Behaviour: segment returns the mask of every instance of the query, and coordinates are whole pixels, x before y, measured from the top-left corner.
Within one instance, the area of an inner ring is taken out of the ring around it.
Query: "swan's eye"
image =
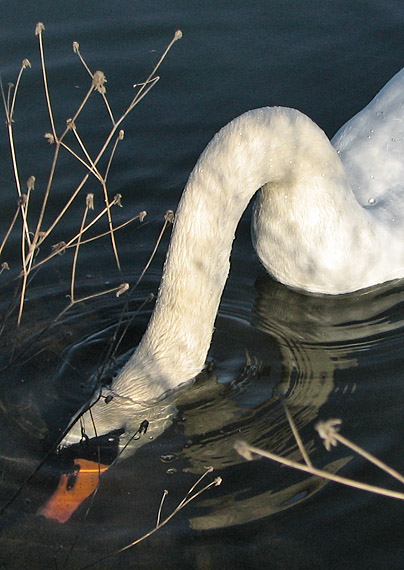
[[[110,403],[113,399],[113,395],[109,394],[111,395],[109,395],[105,398],[105,402],[106,404]]]

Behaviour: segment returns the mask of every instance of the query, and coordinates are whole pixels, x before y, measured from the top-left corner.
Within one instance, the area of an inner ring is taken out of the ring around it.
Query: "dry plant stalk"
[[[80,570],[84,570],[91,567],[100,562],[117,555],[135,546],[150,537],[164,526],[175,516],[192,501],[211,488],[222,484],[222,477],[217,477],[212,481],[200,489],[197,488],[205,478],[209,474],[213,471],[213,467],[208,467],[198,480],[192,485],[185,496],[171,513],[165,518],[161,520],[162,509],[166,498],[168,494],[168,490],[164,490],[158,510],[156,524],[154,528],[144,535],[123,547],[117,550],[99,558],[88,564],[80,568]]]
[[[75,287],[78,257],[82,245],[109,234],[112,248],[118,270],[122,271],[115,239],[115,232],[137,219],[142,221],[147,212],[142,212],[119,226],[114,227],[111,210],[112,206],[122,206],[120,194],[110,198],[107,183],[111,165],[119,143],[124,139],[123,122],[134,108],[158,82],[159,77],[156,72],[174,43],[182,37],[181,31],[177,31],[151,72],[144,82],[133,85],[135,92],[131,101],[119,118],[115,118],[107,97],[106,86],[107,79],[102,71],[92,71],[84,60],[78,42],[73,42],[73,50],[90,76],[90,82],[88,90],[73,116],[67,120],[63,132],[59,133],[56,127],[50,92],[45,57],[43,35],[45,28],[43,23],[38,23],[35,30],[38,41],[43,83],[51,131],[44,135],[47,141],[54,147],[52,162],[38,218],[32,223],[29,214],[30,197],[35,185],[35,176],[30,176],[27,182],[27,192],[23,191],[19,170],[17,153],[14,140],[14,117],[18,90],[23,74],[32,65],[28,59],[23,60],[15,85],[9,83],[7,95],[1,85],[14,179],[18,197],[18,206],[8,230],[0,245],[1,254],[11,233],[15,228],[20,215],[22,220],[20,290],[17,323],[21,322],[28,283],[33,271],[39,268],[55,256],[72,247],[74,251],[72,265],[70,289],[70,302],[63,313],[77,303],[93,297],[89,296],[78,300],[75,295]],[[77,233],[71,238],[52,247],[52,251],[42,259],[36,258],[39,247],[47,240],[91,177],[101,185],[105,207],[92,221],[87,222],[89,211],[94,208],[87,197],[84,213]],[[86,168],[87,172],[47,229],[42,228],[50,196],[52,192],[58,160],[62,150],[68,152],[75,160]],[[95,158],[90,155],[77,127],[78,118],[94,94],[99,94],[103,100],[112,125]],[[87,240],[83,240],[84,234],[106,215],[108,230]],[[97,296],[114,292],[121,294],[128,285],[124,284],[112,289],[94,294]],[[104,172],[100,171],[99,164],[102,158],[107,158],[107,165]],[[78,145],[79,151],[75,151],[69,142],[71,136]],[[150,262],[142,273],[142,277]]]
[[[336,475],[314,467],[309,459],[306,451],[301,449],[303,445],[299,436],[291,414],[284,403],[286,414],[292,429],[294,435],[305,462],[304,464],[280,456],[250,445],[242,441],[237,441],[234,445],[235,450],[243,457],[248,460],[252,460],[255,455],[267,458],[276,462],[301,471],[354,488],[397,499],[404,500],[404,492],[394,491]],[[325,422],[319,422],[315,427],[319,434],[324,440],[324,445],[328,451],[339,442],[368,460],[381,469],[404,484],[404,476],[399,473],[337,432],[342,421],[338,419],[331,419]]]
[[[77,303],[89,300],[106,294],[115,293],[117,297],[125,293],[130,287],[127,283],[77,299],[75,288],[80,247],[109,234],[117,266],[121,270],[115,238],[115,233],[137,219],[141,222],[148,213],[143,211],[121,224],[114,227],[111,211],[113,206],[122,207],[120,194],[116,194],[111,200],[108,188],[108,179],[112,162],[120,142],[124,140],[125,135],[122,124],[129,114],[159,81],[157,71],[175,42],[182,37],[182,31],[177,31],[145,81],[134,85],[135,94],[124,112],[116,119],[107,97],[106,87],[107,79],[102,71],[92,71],[84,60],[78,42],[73,42],[73,50],[90,76],[89,88],[73,116],[66,120],[66,126],[60,134],[57,130],[49,87],[43,38],[45,27],[42,23],[38,23],[35,30],[38,42],[43,84],[50,127],[50,131],[43,135],[53,149],[53,157],[38,217],[32,222],[29,210],[31,195],[35,187],[35,176],[31,174],[26,183],[26,191],[23,190],[19,169],[19,164],[14,137],[14,119],[18,90],[23,74],[31,65],[28,59],[24,59],[15,84],[9,84],[7,94],[0,83],[3,99],[13,173],[18,199],[16,211],[0,246],[0,256],[20,217],[22,229],[21,242],[21,270],[18,277],[21,281],[17,321],[20,326],[23,313],[27,287],[33,271],[39,269],[57,255],[73,247],[69,302],[55,320],[60,318]],[[52,245],[51,252],[41,258],[36,255],[40,247],[47,241],[91,178],[95,179],[103,190],[104,208],[89,221],[90,211],[94,210],[94,193],[88,193],[85,199],[84,210],[76,234],[65,241]],[[48,227],[44,229],[43,225],[50,197],[53,191],[57,164],[62,151],[70,154],[87,172]],[[77,126],[80,115],[95,93],[102,97],[111,123],[110,129],[96,156],[92,158],[81,136]],[[90,564],[86,568],[96,563],[133,547],[159,530],[192,501],[210,488],[222,484],[219,476],[202,488],[196,489],[213,468],[208,468],[169,515],[162,519],[162,511],[168,491],[164,491],[157,515],[156,525],[150,532],[115,552],[109,554]],[[173,222],[174,214],[169,210],[164,217],[164,222],[155,246],[135,286],[140,282],[154,257],[165,230]],[[86,233],[106,215],[109,230],[85,240]],[[1,509],[7,508],[25,486],[25,483]],[[103,173],[99,167],[101,159],[107,157],[107,164]],[[0,276],[9,266],[5,260],[0,267]],[[80,151],[75,151],[68,140],[72,137]],[[26,484],[34,475],[42,464],[28,477]],[[144,302],[150,301],[150,295]]]

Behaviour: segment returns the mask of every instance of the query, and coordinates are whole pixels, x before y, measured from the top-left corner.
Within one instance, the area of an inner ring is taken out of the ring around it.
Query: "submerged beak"
[[[124,428],[116,429],[104,435],[92,438],[84,437],[80,442],[67,447],[61,447],[58,460],[66,465],[66,461],[72,467],[66,468],[60,478],[58,486],[52,495],[44,505],[38,509],[37,514],[64,524],[72,515],[87,497],[91,495],[98,487],[101,475],[121,458],[123,452],[132,450],[128,445],[131,441],[138,442],[139,438],[147,432],[149,424],[148,420],[143,420],[137,429],[131,433],[129,440],[123,445],[121,438],[125,432]]]
[[[66,448],[62,448],[57,459],[67,466],[59,479],[58,487],[44,505],[38,509],[37,514],[62,523],[66,522],[83,502],[88,497],[98,488],[100,477],[116,460],[119,454],[119,442],[124,429],[119,429],[102,436],[90,439],[84,437],[81,442]]]
[[[62,474],[57,488],[53,494],[48,500],[36,513],[49,519],[53,519],[61,523],[65,523],[86,498],[92,494],[96,489],[99,483],[100,475],[106,471],[110,466],[83,459],[75,459],[73,472],[66,474]]]

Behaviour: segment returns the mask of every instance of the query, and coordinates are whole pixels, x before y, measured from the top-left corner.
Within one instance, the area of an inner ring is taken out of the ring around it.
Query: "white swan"
[[[214,137],[200,157],[188,180],[178,208],[155,309],[139,346],[100,400],[92,408],[93,422],[87,411],[83,417],[87,436],[94,436],[94,424],[98,435],[129,426],[135,413],[141,411],[168,391],[194,378],[203,368],[211,340],[216,314],[229,269],[229,257],[238,221],[253,195],[259,188],[253,216],[254,244],[265,268],[280,281],[290,286],[313,292],[337,294],[353,291],[404,276],[404,69],[394,77],[365,109],[345,125],[334,138],[332,146],[323,131],[308,118],[297,110],[279,107],[259,109],[247,112],[227,125]],[[76,424],[65,438],[65,445],[81,438],[81,428]]]

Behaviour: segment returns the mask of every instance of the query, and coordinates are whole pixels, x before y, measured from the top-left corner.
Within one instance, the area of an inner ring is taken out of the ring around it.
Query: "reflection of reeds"
[[[18,90],[23,74],[31,65],[28,59],[23,60],[15,85],[9,83],[7,93],[2,90],[13,173],[18,197],[18,206],[7,231],[0,245],[1,254],[20,217],[22,224],[21,247],[21,269],[18,276],[20,280],[17,323],[21,322],[28,284],[33,272],[58,254],[65,252],[69,248],[74,248],[72,264],[70,288],[70,301],[64,312],[83,299],[76,298],[75,289],[78,256],[83,245],[108,234],[117,268],[121,272],[121,266],[115,238],[115,232],[137,219],[143,219],[147,212],[142,212],[118,226],[114,226],[111,209],[115,206],[121,206],[119,193],[111,199],[108,187],[108,177],[113,159],[119,143],[124,139],[122,124],[128,115],[156,84],[160,78],[155,74],[174,43],[183,36],[178,30],[145,81],[134,85],[135,93],[131,101],[120,117],[116,119],[108,100],[105,86],[106,78],[102,71],[92,72],[84,59],[77,42],[73,42],[73,50],[88,73],[91,79],[87,92],[72,117],[67,120],[63,131],[60,135],[56,127],[48,81],[43,40],[44,25],[38,22],[35,31],[38,40],[43,83],[51,131],[45,134],[45,138],[53,147],[53,156],[44,194],[37,219],[32,220],[30,213],[30,199],[35,186],[35,177],[30,175],[24,192],[21,180],[17,152],[14,140],[14,117]],[[80,193],[89,179],[95,179],[102,189],[104,202],[104,209],[88,222],[90,212],[93,208],[91,194],[87,194],[83,214],[77,231],[74,236],[53,246],[51,253],[42,257],[38,256],[39,248],[51,235]],[[87,171],[48,227],[44,229],[43,225],[49,200],[54,187],[55,173],[61,151],[66,151]],[[96,156],[92,157],[78,130],[77,121],[83,110],[88,104],[94,93],[99,94],[103,99],[111,125]],[[88,239],[82,239],[86,232],[106,216],[108,230]],[[96,292],[96,296],[113,292],[119,294],[128,286],[124,284],[102,292]],[[8,266],[5,260],[1,267],[1,274]],[[102,172],[100,160],[106,161],[106,166]],[[73,143],[78,147],[74,150]]]
[[[284,403],[287,417],[305,463],[301,463],[292,460],[252,446],[245,442],[241,441],[236,442],[234,446],[237,452],[243,457],[248,460],[252,460],[255,455],[267,458],[284,465],[307,473],[345,485],[362,490],[385,496],[404,500],[404,493],[390,490],[343,477],[314,467],[309,459],[295,425],[292,416]],[[341,420],[332,419],[325,422],[319,422],[315,427],[319,434],[324,440],[324,445],[328,451],[339,442],[368,460],[375,465],[404,484],[404,477],[399,473],[358,446],[350,441],[338,432]]]

